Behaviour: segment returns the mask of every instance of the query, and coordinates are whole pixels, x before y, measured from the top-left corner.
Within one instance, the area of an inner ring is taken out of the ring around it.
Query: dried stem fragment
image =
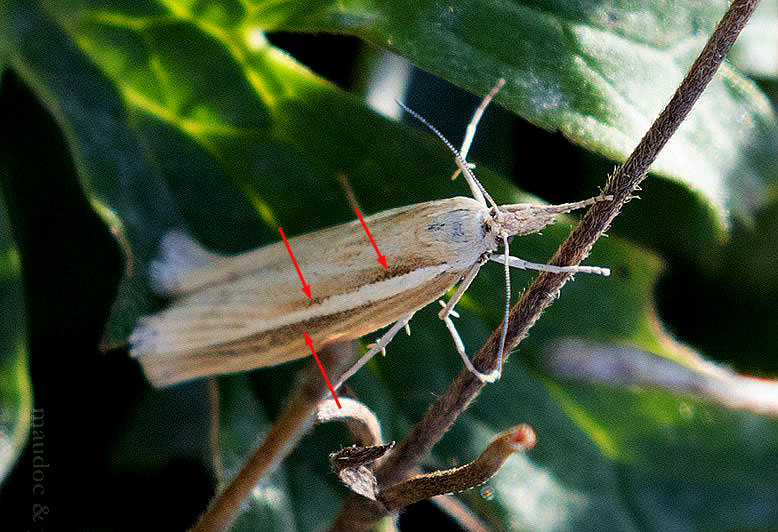
[[[372,500],[376,500],[378,491],[377,482],[370,466],[374,462],[382,457],[394,446],[394,442],[384,445],[378,445],[366,447],[353,446],[342,449],[330,455],[330,462],[333,470],[344,484],[356,493]]]

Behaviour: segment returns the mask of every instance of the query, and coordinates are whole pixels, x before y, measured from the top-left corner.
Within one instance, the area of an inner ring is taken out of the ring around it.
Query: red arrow
[[[313,340],[304,332],[305,343],[308,345],[324,378],[335,401],[339,409],[342,407],[330,382],[324,369],[317,355],[313,346]]]
[[[302,289],[309,299],[311,298],[310,286],[305,283],[303,276],[295,258],[285,236],[285,234],[280,226],[278,229],[281,235],[285,245],[289,253],[298,274],[303,285]]]
[[[380,252],[361,215],[358,209],[354,208],[355,211],[368,237],[378,256],[377,260],[381,263],[384,268],[387,269],[386,258]]]

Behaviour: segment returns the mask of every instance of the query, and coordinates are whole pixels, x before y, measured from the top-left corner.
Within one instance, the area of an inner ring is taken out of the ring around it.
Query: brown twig
[[[518,452],[525,452],[535,447],[536,437],[534,430],[528,424],[521,424],[510,428],[493,440],[475,460],[461,467],[417,475],[381,490],[373,473],[369,466],[391,449],[391,445],[365,447],[350,447],[334,453],[330,457],[333,470],[339,477],[343,483],[356,493],[373,501],[386,512],[394,512],[416,502],[441,495],[459,492],[481,485],[494,475],[511,455]],[[336,522],[333,527],[343,531],[362,530],[360,521],[351,519]]]
[[[614,201],[594,204],[559,249],[550,263],[560,265],[578,265],[588,254],[596,241],[606,230],[636,189],[660,151],[682,123],[710,81],[737,37],[758,4],[758,0],[734,0],[669,102],[623,165],[619,167],[609,179],[603,194],[613,195]],[[484,384],[469,371],[463,370],[445,392],[429,407],[422,420],[415,425],[406,437],[383,462],[376,472],[380,486],[396,484],[412,471],[480,392]],[[506,355],[519,344],[545,308],[549,306],[569,278],[570,274],[553,274],[541,272],[512,309],[509,319],[506,346]],[[376,520],[387,513],[377,503],[351,495],[346,503],[332,530],[370,530]],[[497,329],[490,337],[474,359],[474,364],[485,373],[496,367],[498,347],[501,330]]]
[[[262,445],[250,456],[240,471],[230,482],[213,500],[191,531],[196,532],[213,532],[226,530],[238,514],[242,506],[259,481],[273,471],[283,460],[313,424],[318,403],[328,397],[330,393],[317,366],[312,363],[302,373],[293,393]],[[320,352],[320,360],[330,375],[339,376],[353,360],[355,355],[352,342],[328,345]]]
[[[394,511],[419,501],[442,494],[459,492],[482,484],[494,475],[508,458],[516,452],[525,452],[534,447],[536,440],[535,432],[529,425],[523,424],[511,428],[490,443],[477,459],[461,467],[416,476],[391,486],[379,492],[379,499],[387,510]]]

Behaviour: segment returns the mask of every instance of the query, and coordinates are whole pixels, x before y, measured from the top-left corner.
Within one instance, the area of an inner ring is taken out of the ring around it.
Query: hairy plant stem
[[[191,531],[196,532],[213,532],[227,530],[259,481],[276,469],[283,460],[312,426],[315,420],[317,405],[331,394],[316,364],[312,363],[302,370],[294,390],[261,446],[251,455],[238,473],[221,492],[217,494]],[[339,376],[350,364],[354,357],[354,349],[351,342],[332,344],[321,350],[320,359],[329,374],[335,377]],[[218,430],[211,433],[218,435]]]
[[[623,165],[617,168],[608,181],[602,195],[613,195],[613,202],[598,202],[589,209],[579,224],[560,247],[550,263],[558,265],[578,265],[589,253],[595,242],[607,229],[641,182],[660,151],[682,123],[708,84],[758,4],[758,0],[734,0],[669,102]],[[484,384],[468,370],[463,370],[453,383],[428,409],[424,416],[384,460],[375,472],[380,487],[398,483],[417,467],[420,461],[441,438],[458,417],[478,395]],[[531,284],[511,311],[507,327],[506,358],[525,336],[547,306],[551,304],[571,275],[541,272]],[[367,531],[372,529],[376,521],[388,512],[375,502],[358,496],[350,496],[330,530]],[[496,367],[501,327],[490,336],[474,359],[474,365],[486,374]]]
[[[463,466],[447,470],[436,471],[432,473],[417,475],[382,490],[379,494],[379,498],[385,508],[391,511],[403,508],[408,505],[437,495],[459,492],[482,484],[494,475],[508,458],[516,452],[526,452],[535,445],[536,435],[530,425],[522,424],[508,430],[492,442],[477,459]]]

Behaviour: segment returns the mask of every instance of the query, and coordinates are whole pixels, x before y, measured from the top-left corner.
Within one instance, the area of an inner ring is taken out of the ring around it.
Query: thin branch
[[[597,203],[590,208],[578,226],[560,247],[551,263],[558,265],[577,265],[587,256],[595,242],[607,229],[643,179],[658,154],[686,117],[710,81],[737,37],[758,4],[758,0],[734,0],[670,101],[624,164],[617,169],[609,180],[603,194],[613,195],[615,201]],[[376,472],[380,486],[396,484],[407,476],[440,439],[457,418],[477,396],[484,384],[469,371],[463,370],[454,382],[429,408],[420,422],[415,425],[407,436],[383,462]],[[516,347],[546,307],[550,305],[571,275],[541,272],[512,309],[508,325],[506,354]],[[359,519],[360,530],[370,530],[375,520],[386,514],[375,502],[350,496],[337,520],[342,523],[352,519]],[[474,359],[474,364],[486,373],[496,367],[498,348],[501,330],[497,329],[491,336]]]
[[[216,496],[191,531],[196,532],[213,532],[226,530],[237,516],[241,507],[261,479],[273,472],[304,435],[309,431],[313,424],[318,403],[331,395],[317,366],[312,363],[303,370],[294,391],[262,445],[249,457],[243,467],[224,489]],[[320,359],[330,375],[339,376],[355,358],[353,342],[332,344],[321,350]]]
[[[416,476],[380,491],[378,497],[387,510],[394,511],[419,501],[438,495],[463,491],[482,484],[494,475],[511,455],[518,452],[525,452],[533,448],[536,442],[535,432],[529,425],[523,424],[511,428],[490,443],[477,459],[463,466]]]
[[[759,415],[778,417],[778,380],[746,376],[706,360],[691,351],[681,352],[682,364],[651,353],[628,347],[590,343],[574,340],[556,342],[547,351],[544,361],[550,373],[563,379],[581,380],[622,387],[639,386],[643,388],[657,388],[704,399],[732,409],[747,411]]]

